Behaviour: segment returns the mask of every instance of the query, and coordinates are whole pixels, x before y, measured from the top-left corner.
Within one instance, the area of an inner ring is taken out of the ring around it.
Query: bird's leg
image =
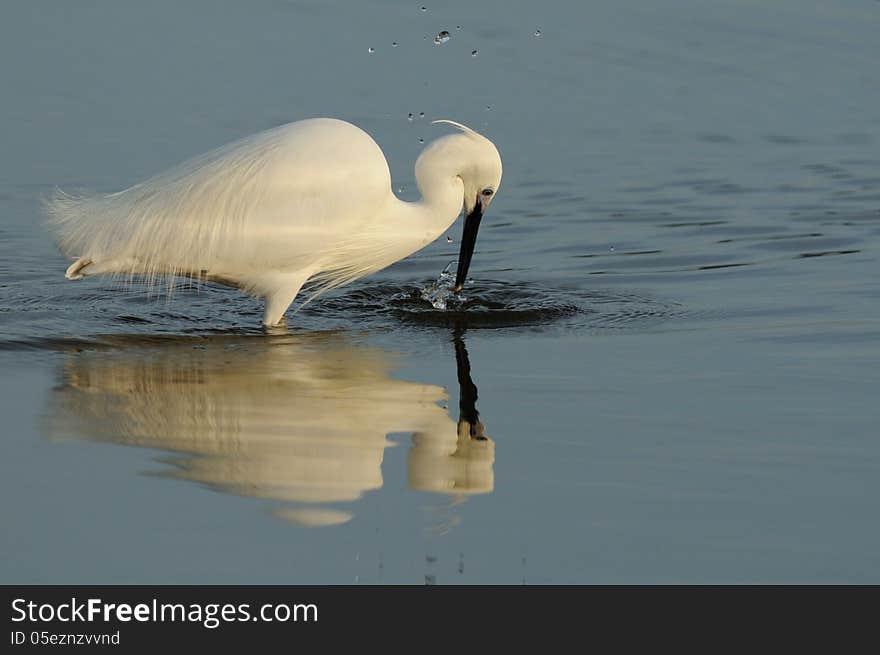
[[[263,321],[263,326],[276,326],[283,322],[285,312],[298,294],[303,285],[307,280],[310,274],[297,273],[289,275],[280,276],[272,285],[272,290],[265,294],[265,307]]]
[[[268,327],[280,325],[284,319],[284,315],[289,306],[293,301],[299,290],[298,288],[293,294],[279,292],[266,297],[266,303],[264,311],[263,325]]]

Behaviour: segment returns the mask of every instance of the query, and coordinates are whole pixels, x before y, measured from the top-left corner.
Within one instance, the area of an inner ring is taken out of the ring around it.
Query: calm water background
[[[880,339],[880,2],[769,2],[445,2],[422,13],[419,2],[29,2],[4,2],[0,24],[0,449],[0,580],[10,583],[693,582],[880,582],[880,441],[877,428]],[[352,120],[383,147],[402,197],[415,198],[412,164],[422,144],[445,131],[428,121],[451,117],[493,138],[504,158],[505,177],[479,239],[467,316],[438,313],[409,297],[456,257],[460,226],[419,254],[293,316],[288,336],[262,333],[259,303],[227,289],[180,290],[170,302],[99,280],[70,283],[62,275],[67,265],[41,224],[39,199],[54,186],[116,191],[193,155],[260,129],[319,114]],[[460,391],[463,352],[479,394],[475,408],[490,441],[456,440]],[[451,32],[449,43],[432,45],[440,29]]]

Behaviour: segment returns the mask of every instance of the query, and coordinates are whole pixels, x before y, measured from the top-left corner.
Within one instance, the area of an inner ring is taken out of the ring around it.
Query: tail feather
[[[83,271],[92,264],[91,259],[84,257],[80,257],[66,270],[65,277],[70,280],[75,280],[82,279],[87,274]]]
[[[152,284],[159,277],[168,276],[169,292],[173,284],[173,276],[210,268],[238,252],[239,235],[260,206],[274,198],[269,192],[286,143],[287,128],[283,126],[238,141],[187,161],[150,179],[113,194],[91,193],[70,194],[58,189],[45,203],[45,211],[61,252],[72,258],[87,258],[100,263],[113,262],[115,274],[144,277]],[[95,267],[87,275],[98,274]],[[122,269],[127,262],[131,267]]]

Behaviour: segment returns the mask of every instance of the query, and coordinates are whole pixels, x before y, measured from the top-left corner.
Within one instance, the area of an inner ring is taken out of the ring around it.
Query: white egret
[[[71,280],[99,274],[155,277],[176,275],[219,282],[265,299],[264,325],[280,324],[285,312],[307,282],[310,298],[379,270],[423,248],[445,232],[464,208],[466,216],[455,285],[458,291],[466,279],[482,215],[499,188],[503,167],[496,147],[487,138],[453,121],[433,121],[452,125],[460,131],[433,141],[424,149],[415,163],[415,175],[422,199],[415,202],[402,202],[392,192],[389,168],[380,146],[360,128],[338,119],[318,118],[289,123],[245,138],[198,157],[116,194],[75,197],[59,191],[46,205],[62,251],[75,260],[65,274]]]

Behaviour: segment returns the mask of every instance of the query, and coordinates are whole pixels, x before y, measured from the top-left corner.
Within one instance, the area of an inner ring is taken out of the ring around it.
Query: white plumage
[[[501,179],[501,162],[495,145],[469,128],[445,120],[461,130],[427,145],[416,163],[416,179],[423,198],[415,203],[402,202],[392,194],[389,169],[382,150],[370,136],[356,126],[338,119],[319,118],[290,123],[240,140],[193,159],[123,191],[107,195],[75,197],[59,191],[46,205],[61,251],[77,260],[66,270],[69,280],[104,273],[126,276],[183,276],[228,284],[266,299],[265,324],[275,325],[308,280],[311,297],[378,270],[417,251],[441,235],[454,222],[464,205],[468,212],[486,208]]]

